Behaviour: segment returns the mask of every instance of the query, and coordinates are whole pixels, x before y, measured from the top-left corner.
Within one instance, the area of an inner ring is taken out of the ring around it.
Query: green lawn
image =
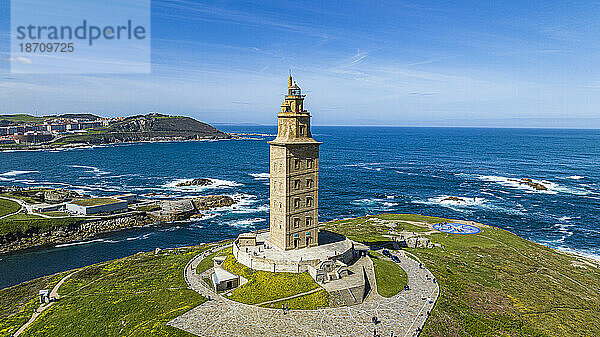
[[[0,198],[0,217],[9,214],[19,211],[21,207],[18,203],[10,200]]]
[[[183,269],[189,260],[206,248],[194,248],[168,252],[163,252],[157,256],[152,253],[144,253],[117,260],[90,266],[83,268],[63,284],[59,291],[62,298],[36,320],[23,336],[193,336],[187,333],[165,325],[168,321],[186,312],[205,301],[203,297],[188,288],[183,278]],[[0,331],[8,331],[8,326],[19,327],[24,318],[11,318],[12,324],[4,324],[10,313],[18,312],[19,304],[13,301],[4,307],[4,302],[8,302],[8,298],[22,298],[22,302],[28,300],[33,293],[36,298],[38,289],[50,287],[45,285],[49,281],[40,279],[33,285],[24,284],[14,287],[0,290],[0,304],[3,304]]]
[[[3,196],[24,201],[29,204],[36,204],[41,203],[44,201],[40,197],[36,195],[36,193],[44,191],[44,189],[33,189],[29,190],[19,191],[14,191],[6,193],[3,194]]]
[[[0,220],[0,240],[14,241],[17,238],[29,236],[33,233],[42,233],[61,228],[72,228],[79,225],[85,219],[72,217],[70,218],[45,218],[32,214],[23,214],[19,213]]]
[[[383,236],[404,230],[418,232],[423,232],[431,230],[426,227],[407,223],[406,221],[436,223],[447,221],[447,219],[432,217],[418,216],[410,214],[384,214],[376,216],[379,219],[388,220],[388,225],[379,222],[373,221],[373,217],[369,216],[335,221],[323,225],[322,228],[330,230],[353,238],[358,241],[372,244],[385,243],[390,241],[389,237]]]
[[[63,217],[70,216],[70,214],[66,212],[58,211],[51,211],[47,212],[44,212],[41,214],[54,217]]]
[[[13,114],[9,115],[0,115],[0,121],[4,120],[19,124],[22,123],[41,123],[45,121],[45,120],[50,117],[39,117],[26,114]]]
[[[454,336],[600,336],[600,270],[591,262],[527,241],[503,230],[485,227],[480,234],[470,235],[432,234],[427,236],[442,247],[427,249],[405,249],[418,257],[435,276],[440,286],[441,294],[420,336],[431,337]],[[186,333],[166,326],[166,322],[203,302],[203,298],[186,287],[182,273],[187,262],[204,248],[182,249],[180,254],[138,254],[122,259],[86,267],[63,285],[60,292],[64,297],[40,317],[24,336],[89,336],[108,335],[131,336],[190,336]],[[290,296],[320,288],[309,275],[254,271],[236,262],[229,254],[223,268],[250,280],[247,284],[233,291],[230,298],[245,303],[260,303]],[[26,321],[37,304],[37,290],[51,288],[60,276],[39,279],[0,291],[0,335],[8,335]],[[385,244],[390,229],[373,221],[371,216],[325,224],[325,228],[344,233],[354,240]],[[291,308],[305,309],[326,305],[321,291],[283,302],[278,301],[269,306],[279,309],[284,302]],[[409,215],[381,215],[389,220],[439,222],[441,219]],[[373,258],[377,270],[390,270],[392,266],[378,263],[384,260]],[[378,285],[395,283],[377,276]]]
[[[223,268],[235,274],[248,279],[248,283],[232,291],[228,298],[237,301],[248,304],[256,304],[264,302],[283,298],[307,292],[320,287],[310,276],[308,273],[277,273],[253,270],[237,262],[233,255],[229,255],[223,264]],[[328,305],[328,299],[326,306]]]
[[[322,289],[317,292],[282,301],[279,301],[268,304],[262,305],[262,307],[270,308],[281,309],[283,304],[287,305],[288,309],[295,310],[308,310],[322,308],[329,306],[329,295],[326,290]]]
[[[373,262],[377,286],[377,291],[381,296],[389,298],[395,295],[401,291],[407,283],[407,274],[399,265],[391,261],[383,259],[383,256],[373,252],[369,254]]]
[[[196,267],[196,274],[200,274],[214,266],[213,258],[217,256],[227,255],[232,254],[232,248],[230,247],[221,250],[217,252],[211,254],[206,257],[201,261],[200,261]]]
[[[475,235],[448,235],[440,233],[428,235],[431,240],[441,244],[442,248],[420,249],[406,249],[418,257],[435,276],[440,286],[441,294],[421,335],[425,337],[444,336],[600,336],[600,270],[576,258],[520,238],[509,232],[488,227]],[[367,217],[326,224],[324,228],[345,233],[352,239],[369,241],[390,240],[380,235],[389,229],[378,227],[354,226],[369,222]],[[442,219],[409,215],[394,215],[397,220],[440,222]],[[391,215],[377,216],[385,219]]]
[[[44,219],[44,218],[38,215],[29,213],[18,213],[9,216],[1,220],[0,221],[22,220],[35,220]]]
[[[81,199],[72,201],[71,203],[81,206],[97,206],[115,203],[115,202],[119,202],[121,201],[114,198],[110,198],[104,197],[106,198],[97,198]]]
[[[158,210],[161,208],[159,205],[155,204],[148,204],[150,205],[145,205],[137,207],[136,209],[137,211],[141,211],[148,212]]]

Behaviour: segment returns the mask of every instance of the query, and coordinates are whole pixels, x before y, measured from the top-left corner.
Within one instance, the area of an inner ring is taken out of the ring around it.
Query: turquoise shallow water
[[[386,212],[418,213],[478,221],[510,230],[521,236],[552,247],[600,257],[600,130],[490,129],[360,127],[313,127],[313,137],[325,143],[321,146],[320,221]],[[264,134],[251,139],[207,142],[157,143],[129,144],[70,150],[0,153],[0,185],[13,185],[67,187],[99,196],[127,192],[142,194],[153,192],[165,197],[217,194],[229,194],[240,201],[236,206],[210,212],[203,220],[177,223],[171,226],[154,226],[111,233],[89,242],[41,248],[0,256],[0,288],[40,276],[161,247],[183,246],[233,237],[243,231],[268,227],[268,140],[273,138],[275,127],[230,127],[222,130]],[[177,188],[176,181],[198,177],[212,178],[214,183],[207,188]],[[539,192],[510,180],[523,177],[539,180],[549,187],[549,191]],[[461,203],[444,201],[445,196],[458,196],[466,201]]]

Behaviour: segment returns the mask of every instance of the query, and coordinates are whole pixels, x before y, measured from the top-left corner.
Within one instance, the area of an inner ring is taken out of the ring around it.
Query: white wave
[[[448,195],[444,195],[442,196],[430,198],[425,201],[421,200],[414,200],[413,203],[422,204],[443,206],[458,211],[465,211],[465,209],[479,207],[483,207],[486,202],[486,198],[478,198],[460,197],[459,200],[450,200]]]
[[[547,188],[547,190],[538,190],[524,183],[519,179],[507,177],[488,175],[479,175],[478,179],[489,182],[493,182],[505,186],[518,189],[526,190],[529,192],[549,194],[567,193],[577,195],[586,195],[590,193],[586,190],[577,188],[562,186],[556,183],[545,180],[540,180],[532,179],[532,182],[535,183],[540,184]]]
[[[571,175],[573,176],[568,176],[567,179],[578,180],[584,179],[586,177],[575,175]]]
[[[161,229],[158,231],[165,232],[172,232],[178,230],[182,228],[181,226],[173,226],[168,228],[162,229]],[[188,222],[186,221],[181,221],[184,222]]]
[[[149,233],[148,233],[134,237],[126,238],[126,241],[130,241],[141,240],[146,239],[154,233],[151,232]]]
[[[592,253],[592,252],[584,250],[578,249],[574,249],[569,247],[561,246],[552,246],[552,248],[565,252],[585,257],[600,261],[600,252],[596,251]]]
[[[488,199],[476,197],[471,198],[469,197],[458,197],[462,200],[449,200],[447,195],[437,197],[433,197],[426,200],[413,200],[412,203],[439,206],[449,208],[455,211],[466,213],[472,213],[474,209],[478,208],[510,214],[517,215],[524,215],[525,209],[506,208],[491,204]]]
[[[238,209],[233,210],[232,213],[240,214],[253,213],[261,212],[265,212],[269,211],[270,207],[268,204],[267,204],[254,208],[246,207],[242,207]]]
[[[353,201],[352,204],[369,208],[370,209],[380,211],[391,211],[394,207],[399,205],[398,203],[390,202],[388,198],[383,199],[379,198],[367,198],[363,199],[358,199]]]
[[[262,212],[268,212],[269,208],[270,208],[268,204],[264,204],[256,207],[256,203],[259,202],[258,198],[254,195],[245,194],[241,193],[237,193],[232,195],[227,195],[234,199],[235,203],[233,205],[220,207],[213,209],[199,212],[204,216],[199,220],[207,220],[221,215],[225,213],[244,214],[248,214]]]
[[[19,175],[25,174],[38,173],[39,171],[32,170],[26,171],[28,170],[14,170],[0,174],[0,176],[7,177],[13,177]]]
[[[211,214],[202,214],[204,215],[200,218],[191,218],[190,221],[197,222],[208,220],[214,218],[218,216],[218,214],[214,214],[215,213]]]
[[[255,177],[254,178],[257,180],[269,180],[270,178],[270,174],[268,173],[252,173],[248,175]]]
[[[209,184],[201,186],[176,186],[180,183],[186,182],[192,179],[177,179],[170,182],[162,186],[163,187],[174,190],[186,192],[199,192],[204,191],[208,189],[219,189],[230,188],[235,187],[243,185],[234,181],[224,180],[220,179],[208,178],[211,182]]]
[[[411,176],[415,176],[419,174],[417,173],[408,172],[400,171],[396,170],[395,172],[401,174],[405,174]]]
[[[122,174],[120,175],[112,175],[104,177],[106,178],[114,178],[131,177],[142,177],[142,175],[138,174]]]
[[[381,171],[382,169],[381,167],[377,167],[375,166],[379,166],[383,163],[359,163],[355,164],[347,164],[342,166],[347,167],[358,167],[363,169],[377,171]]]
[[[71,165],[72,168],[80,168],[85,169],[85,172],[89,173],[93,173],[97,175],[104,175],[112,173],[110,172],[101,170],[98,168],[93,166],[77,165]]]
[[[237,220],[225,223],[227,225],[231,227],[241,228],[245,228],[254,227],[255,224],[260,223],[266,221],[265,219],[261,218],[251,218],[253,219],[249,219]]]
[[[484,204],[486,200],[485,198],[480,198],[474,197],[476,198],[463,197],[457,198],[460,200],[454,200],[450,199],[449,200],[450,196],[445,195],[438,197],[429,199],[441,205],[456,206],[480,206]]]
[[[98,242],[110,243],[114,243],[118,242],[118,241],[103,239],[93,239],[95,240],[84,241],[74,242],[70,243],[62,244],[55,245],[55,248],[58,248],[72,246],[81,245]]]
[[[553,226],[556,227],[560,233],[564,234],[563,239],[562,237],[563,241],[565,238],[570,236],[574,234],[573,233],[569,228],[575,226],[572,224],[566,224],[558,223]]]

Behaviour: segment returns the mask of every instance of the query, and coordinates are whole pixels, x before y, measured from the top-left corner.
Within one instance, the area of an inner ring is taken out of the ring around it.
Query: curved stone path
[[[425,322],[439,295],[438,283],[433,281],[433,275],[426,269],[419,268],[419,262],[408,257],[402,252],[396,253],[400,259],[399,265],[407,272],[410,291],[403,291],[390,298],[384,298],[376,294],[369,301],[351,307],[326,308],[315,310],[290,310],[286,315],[279,309],[262,308],[237,302],[224,298],[206,286],[194,269],[204,257],[216,250],[212,249],[197,256],[191,260],[185,268],[184,275],[189,287],[210,300],[169,322],[171,326],[178,328],[199,336],[244,336],[259,337],[282,336],[374,336],[374,330],[381,336],[410,336],[416,336]],[[372,321],[372,316],[376,316],[379,322],[375,325]]]

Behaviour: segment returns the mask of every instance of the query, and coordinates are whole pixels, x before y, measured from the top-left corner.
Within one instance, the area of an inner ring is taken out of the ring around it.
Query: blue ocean
[[[313,127],[313,137],[322,143],[320,169],[320,220],[325,221],[385,212],[422,214],[472,220],[507,229],[523,237],[554,248],[600,258],[600,130],[433,128],[365,127]],[[229,195],[238,201],[237,205],[207,212],[202,219],[163,226],[151,226],[110,233],[89,241],[33,249],[0,256],[0,288],[45,275],[154,249],[191,245],[233,237],[241,232],[268,227],[269,140],[275,136],[276,128],[267,126],[220,126],[223,131],[253,134],[236,140],[123,144],[67,150],[0,152],[0,185],[64,187],[99,196],[130,192],[140,195],[151,193],[158,198],[221,194]],[[201,187],[176,187],[178,181],[200,177],[212,178],[212,185]],[[515,180],[528,177],[548,187],[540,192]],[[460,197],[461,201],[446,200],[448,196]]]

